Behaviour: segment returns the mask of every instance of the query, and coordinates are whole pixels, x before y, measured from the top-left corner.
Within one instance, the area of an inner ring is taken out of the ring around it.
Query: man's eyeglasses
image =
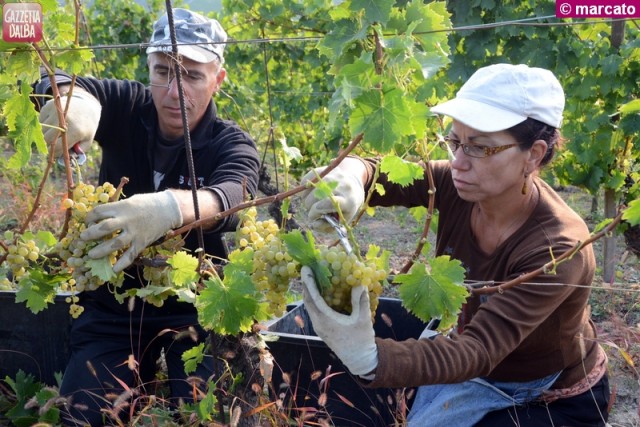
[[[167,68],[158,68],[150,71],[149,85],[153,87],[158,87],[166,89],[170,89],[171,85],[174,81],[176,77],[174,71]],[[206,84],[206,77],[200,73],[195,72],[189,73],[184,71],[182,74],[182,81],[184,85],[187,85],[192,88],[198,88]]]
[[[446,151],[450,150],[454,154],[460,146],[464,153],[468,156],[476,158],[482,158],[491,156],[513,147],[518,146],[518,144],[507,144],[499,146],[488,146],[462,143],[458,140],[450,137],[449,135],[439,142],[440,147]]]

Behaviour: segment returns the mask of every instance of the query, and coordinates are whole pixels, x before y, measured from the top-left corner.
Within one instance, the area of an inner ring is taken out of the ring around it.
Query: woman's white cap
[[[449,116],[474,129],[485,132],[494,132],[508,129],[530,117],[556,128],[560,128],[565,101],[564,92],[558,80],[551,71],[526,65],[496,64],[478,69],[459,90],[455,98],[431,108],[432,112]]]

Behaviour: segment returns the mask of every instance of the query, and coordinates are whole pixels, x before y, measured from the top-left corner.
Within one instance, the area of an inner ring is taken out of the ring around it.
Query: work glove
[[[88,257],[96,259],[102,258],[117,250],[128,248],[117,261],[112,268],[116,274],[128,267],[146,247],[166,234],[169,230],[180,227],[183,222],[182,214],[177,199],[169,190],[161,192],[135,195],[124,200],[98,205],[86,216],[87,229],[82,232],[80,236],[84,241],[91,241],[109,236],[115,232],[120,232],[115,236],[97,245],[88,252]]]
[[[324,177],[323,181],[327,183],[332,183],[336,181],[337,185],[333,191],[333,197],[338,204],[346,222],[348,222],[352,220],[364,202],[365,193],[363,185],[360,178],[340,168],[333,170]],[[311,228],[317,231],[328,233],[333,231],[333,227],[321,217],[326,214],[335,215],[337,211],[330,196],[319,200],[316,196],[315,188],[311,187],[302,192],[303,204],[308,211],[307,216]],[[321,174],[325,167],[319,167],[307,173],[301,180],[301,184],[304,184]]]
[[[351,373],[364,377],[374,371],[378,364],[378,355],[370,308],[369,292],[366,287],[362,286],[353,287],[351,293],[352,313],[348,315],[338,313],[328,306],[321,295],[317,287],[313,272],[308,266],[302,266],[301,275],[303,287],[303,303],[316,333],[338,357]],[[372,379],[369,375],[366,379]]]
[[[87,151],[94,139],[98,126],[101,114],[101,105],[96,98],[89,94],[79,91],[75,91],[71,97],[63,96],[60,99],[63,111],[65,111],[67,102],[70,102],[66,117],[67,131],[67,143],[70,150],[75,146],[79,147],[83,152]],[[60,127],[55,101],[51,99],[41,108],[39,118],[40,122],[43,126],[43,137],[50,147],[56,136],[61,134],[58,128]],[[56,158],[62,154],[62,140],[60,137],[54,147],[54,154]]]

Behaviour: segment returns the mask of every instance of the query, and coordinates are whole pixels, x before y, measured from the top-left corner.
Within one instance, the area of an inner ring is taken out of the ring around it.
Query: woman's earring
[[[524,181],[521,191],[522,195],[526,195],[528,192],[528,187],[527,182],[529,174],[527,173],[525,173],[524,178],[525,178]]]

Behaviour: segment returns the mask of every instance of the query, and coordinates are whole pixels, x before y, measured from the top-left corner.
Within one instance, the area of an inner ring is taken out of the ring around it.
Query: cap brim
[[[496,132],[508,129],[526,120],[528,117],[520,115],[508,110],[503,109],[484,103],[470,99],[460,98],[455,98],[431,108],[432,112],[448,116],[474,129],[484,132]]]
[[[179,54],[192,60],[199,63],[209,63],[219,58],[218,55],[213,52],[198,46],[188,45],[179,45],[177,46]],[[158,52],[167,54],[171,54],[173,50],[171,45],[162,44],[164,45],[149,46],[146,51],[147,54]]]

